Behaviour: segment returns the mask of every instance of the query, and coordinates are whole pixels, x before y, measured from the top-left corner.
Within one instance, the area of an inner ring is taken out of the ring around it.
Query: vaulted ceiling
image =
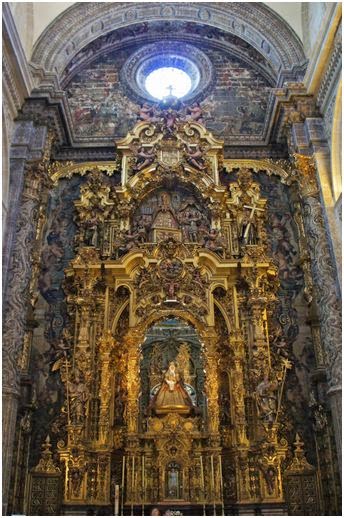
[[[65,11],[77,2],[11,2],[10,5],[27,58],[31,57],[32,50],[39,37],[52,22]],[[287,22],[301,40],[303,40],[302,31],[302,23],[301,10],[302,2],[262,2],[267,5]]]

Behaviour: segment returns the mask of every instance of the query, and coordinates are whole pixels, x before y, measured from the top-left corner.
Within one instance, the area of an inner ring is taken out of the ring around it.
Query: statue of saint
[[[257,227],[255,219],[251,217],[249,211],[245,210],[243,215],[239,224],[239,230],[240,240],[243,245],[256,245],[258,241],[257,231]]]
[[[152,229],[159,228],[170,228],[174,229],[178,228],[178,224],[171,202],[169,194],[165,192],[161,192],[160,201],[158,207],[155,212],[153,216],[153,222],[151,227]]]
[[[277,388],[277,384],[269,380],[266,376],[258,385],[256,389],[256,397],[258,412],[262,420],[271,425],[275,421],[277,409],[277,397],[275,392]]]
[[[177,371],[175,363],[172,361],[164,375],[162,383],[150,406],[159,414],[174,412],[188,414],[193,407],[192,401],[189,395],[183,385],[180,374]]]

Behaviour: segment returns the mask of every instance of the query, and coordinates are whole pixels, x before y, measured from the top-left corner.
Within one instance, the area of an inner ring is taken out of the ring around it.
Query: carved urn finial
[[[294,456],[287,470],[289,472],[303,472],[314,471],[315,468],[309,464],[305,456],[304,449],[303,450],[304,443],[301,439],[299,433],[296,433],[294,445],[295,447]]]
[[[32,471],[36,473],[60,473],[60,469],[54,463],[52,457],[50,438],[48,434],[46,439],[42,446],[42,451],[40,460],[36,467]]]

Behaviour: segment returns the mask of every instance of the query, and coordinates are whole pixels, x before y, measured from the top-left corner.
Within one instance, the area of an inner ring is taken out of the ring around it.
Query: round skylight
[[[145,87],[148,93],[153,97],[160,100],[167,96],[172,95],[178,98],[181,98],[188,94],[192,87],[192,81],[189,75],[183,70],[173,67],[161,67],[154,70],[147,75],[145,82]]]
[[[200,96],[213,85],[213,67],[207,55],[197,48],[182,42],[166,41],[145,45],[132,54],[123,65],[120,74],[121,80],[126,86],[128,92],[136,102],[158,102],[171,95],[181,99],[185,102],[190,102],[195,99],[200,100]]]

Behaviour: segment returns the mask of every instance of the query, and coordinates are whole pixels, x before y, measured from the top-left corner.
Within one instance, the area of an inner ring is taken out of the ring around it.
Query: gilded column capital
[[[316,168],[315,161],[313,156],[304,155],[296,153],[294,153],[293,156],[295,166],[294,175],[294,180],[298,183],[300,192],[303,197],[312,196],[317,196],[319,193],[319,189],[317,179]]]

